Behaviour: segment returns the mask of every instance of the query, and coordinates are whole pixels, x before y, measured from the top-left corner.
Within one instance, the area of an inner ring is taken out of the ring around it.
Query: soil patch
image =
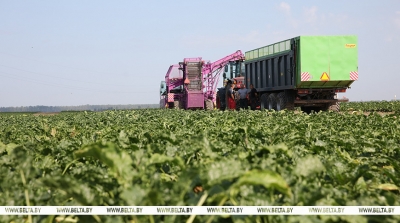
[[[38,116],[43,115],[44,116],[55,115],[59,113],[60,112],[41,112],[33,114],[34,116]]]

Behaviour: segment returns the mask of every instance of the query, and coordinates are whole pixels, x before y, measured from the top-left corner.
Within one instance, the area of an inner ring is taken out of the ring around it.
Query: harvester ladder
[[[201,61],[199,62],[188,62],[186,65],[187,78],[190,82],[187,87],[187,88],[189,91],[196,90],[202,90],[202,84],[201,73],[202,69],[201,68],[202,66]]]

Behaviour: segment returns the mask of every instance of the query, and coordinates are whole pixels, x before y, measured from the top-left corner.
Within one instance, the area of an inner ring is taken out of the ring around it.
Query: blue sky
[[[351,101],[384,100],[394,99],[394,95],[400,98],[400,75],[397,68],[400,54],[400,1],[391,0],[375,1],[296,1],[272,1],[258,0],[236,1],[208,1],[88,1],[12,1],[0,0],[0,107],[46,105],[50,106],[96,104],[157,104],[159,100],[159,85],[171,64],[175,64],[187,57],[201,57],[206,60],[215,61],[238,50],[243,52],[282,40],[303,35],[358,35],[359,78],[346,93],[339,95],[348,97]]]

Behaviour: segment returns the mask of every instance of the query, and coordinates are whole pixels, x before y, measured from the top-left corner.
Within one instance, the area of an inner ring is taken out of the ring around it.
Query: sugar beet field
[[[225,111],[142,110],[62,113],[49,116],[36,116],[32,114],[0,114],[0,206],[80,206],[145,206],[182,205],[227,206],[232,205],[249,206],[373,206],[400,206],[400,102],[367,102],[361,103],[343,103],[341,113],[325,112],[308,114],[290,111]],[[400,222],[400,216],[278,216],[196,216],[191,222],[354,222]],[[186,222],[190,216],[33,216],[33,222],[77,222]],[[0,216],[0,222],[27,222],[27,216]]]

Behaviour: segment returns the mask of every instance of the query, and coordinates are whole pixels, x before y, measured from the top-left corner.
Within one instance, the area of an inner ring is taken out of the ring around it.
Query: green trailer
[[[277,110],[288,109],[293,109],[298,106],[305,112],[325,110],[339,110],[339,103],[349,99],[337,99],[337,93],[344,92],[350,87],[352,83],[358,79],[358,41],[357,36],[350,35],[348,36],[301,36],[279,42],[252,50],[245,53],[245,73],[244,77],[237,77],[238,81],[242,81],[248,86],[253,85],[259,93],[261,109],[273,109]]]

